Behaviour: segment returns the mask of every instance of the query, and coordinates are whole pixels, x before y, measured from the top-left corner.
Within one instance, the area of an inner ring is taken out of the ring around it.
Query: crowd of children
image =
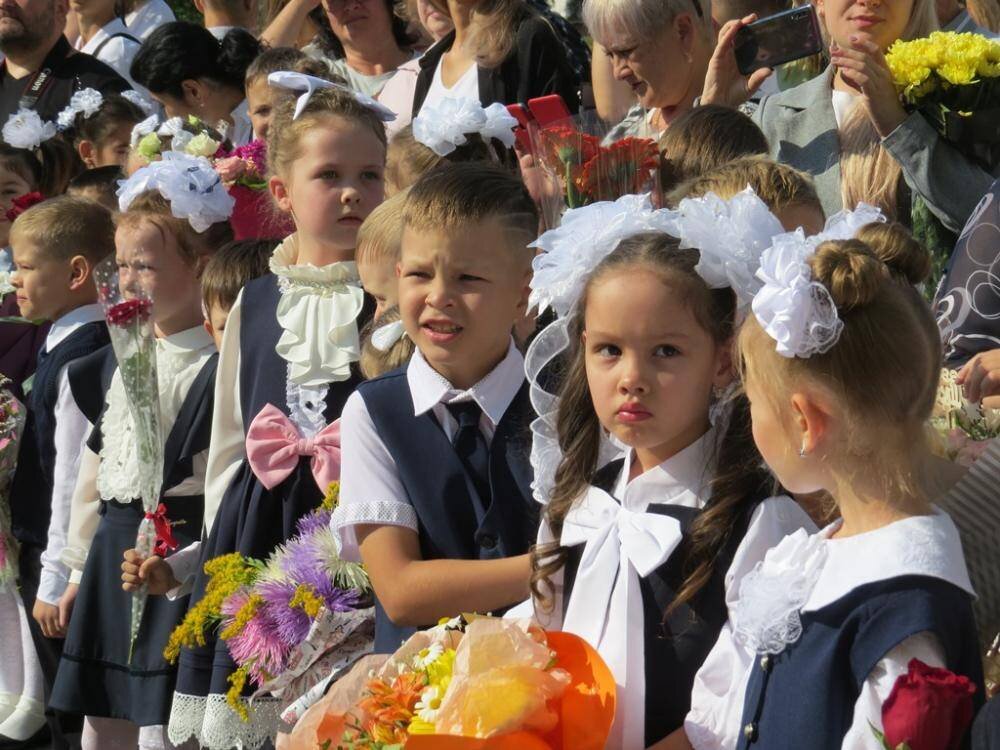
[[[232,553],[264,561],[337,486],[340,499],[330,522],[344,560],[363,562],[374,591],[374,652],[390,653],[417,630],[469,611],[535,619],[546,628],[579,634],[600,653],[618,685],[610,748],[879,748],[884,713],[898,685],[922,669],[964,685],[968,716],[932,700],[909,727],[914,748],[929,721],[955,724],[947,748],[968,747],[972,715],[987,702],[982,643],[1000,631],[991,546],[967,508],[986,506],[999,463],[991,447],[970,470],[935,455],[927,437],[943,360],[940,332],[920,289],[932,269],[928,251],[901,226],[867,205],[827,218],[810,176],[767,158],[768,142],[748,116],[710,104],[679,116],[660,141],[661,159],[646,193],[568,210],[557,228],[546,220],[536,162],[514,145],[513,120],[500,105],[431,102],[388,140],[389,111],[298,50],[274,48],[226,68],[226,87],[245,90],[250,146],[214,123],[234,111],[229,100],[213,100],[213,123],[188,115],[215,90],[175,92],[165,61],[139,51],[131,72],[179,118],[160,118],[143,98],[80,89],[53,127],[14,117],[0,148],[0,240],[13,264],[0,321],[0,384],[28,410],[9,488],[10,532],[18,544],[18,595],[0,597],[0,734],[25,742],[47,722],[54,746],[79,741],[85,750],[278,747],[282,700],[233,681],[239,667],[215,628],[171,661],[163,654],[174,629],[210,593],[208,562]],[[162,467],[156,513],[145,508],[139,419],[99,301],[100,270],[110,264],[127,300],[151,300]],[[153,519],[168,542],[149,555],[136,544],[140,524]],[[1000,725],[983,711],[974,747],[995,748]],[[148,595],[136,637],[127,615],[138,592]],[[98,15],[81,26],[81,44],[93,44]]]

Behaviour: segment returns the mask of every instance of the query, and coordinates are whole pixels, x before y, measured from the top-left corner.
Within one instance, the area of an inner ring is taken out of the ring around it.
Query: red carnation
[[[13,222],[17,217],[31,207],[45,200],[44,196],[39,192],[33,191],[13,199],[11,208],[6,211],[6,217],[9,222]]]
[[[650,139],[629,137],[615,142],[607,147],[601,147],[593,158],[587,162],[577,180],[577,189],[591,201],[612,200],[626,194],[639,193],[648,188],[653,172],[659,164],[659,153],[656,143]]]
[[[112,325],[123,327],[138,319],[145,320],[149,315],[151,309],[151,305],[150,301],[142,299],[132,299],[115,304],[107,309],[106,316],[107,322]]]
[[[882,719],[885,745],[894,750],[902,745],[912,750],[957,750],[973,717],[973,698],[977,687],[967,678],[944,669],[931,667],[913,658],[908,664],[908,673],[899,677],[882,708]]]

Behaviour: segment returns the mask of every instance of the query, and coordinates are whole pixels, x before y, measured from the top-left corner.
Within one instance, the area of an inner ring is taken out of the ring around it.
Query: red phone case
[[[528,108],[540,126],[544,126],[560,120],[568,119],[572,116],[561,96],[557,94],[553,94],[528,100]]]

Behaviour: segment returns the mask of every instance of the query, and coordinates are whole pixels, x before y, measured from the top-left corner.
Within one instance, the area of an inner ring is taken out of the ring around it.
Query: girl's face
[[[274,177],[271,181],[271,190],[279,207],[293,216],[300,239],[335,251],[353,251],[356,245],[357,231],[363,221],[382,200],[384,195],[383,176],[386,149],[369,128],[338,117],[332,117],[308,130],[299,140],[299,156],[291,163],[287,177]]]
[[[6,217],[6,213],[12,206],[14,199],[32,191],[31,187],[23,177],[10,170],[0,167],[0,247],[8,247],[11,223]]]
[[[659,273],[631,267],[607,273],[592,284],[587,293],[584,336],[585,366],[591,398],[601,425],[619,440],[633,449],[643,471],[658,465],[698,439],[709,427],[708,415],[713,386],[722,387],[732,379],[729,343],[719,345]]]
[[[689,13],[681,13],[660,32],[641,42],[624,36],[608,39],[604,46],[611,57],[615,78],[628,84],[641,105],[648,109],[660,108],[664,121],[668,123],[691,107],[695,97],[701,93],[703,81],[697,79],[695,56],[699,54],[702,46],[697,38],[697,30]]]
[[[167,335],[187,329],[193,312],[197,320],[201,318],[201,304],[197,265],[186,261],[173,234],[148,220],[120,225],[115,234],[116,258],[122,295],[128,300],[144,295],[153,301],[152,318],[157,327]]]
[[[124,122],[117,127],[106,139],[99,143],[85,141],[80,144],[79,152],[84,162],[88,168],[94,168],[115,165],[124,167],[128,161],[132,128],[136,123]]]
[[[909,22],[914,6],[914,0],[817,0],[817,9],[824,22],[832,43],[848,49],[852,45],[851,36],[867,37],[877,44],[884,51],[895,41],[900,38]]]
[[[255,137],[262,140],[266,138],[270,123],[273,117],[274,97],[274,92],[267,82],[266,77],[261,76],[252,80],[246,87],[248,111]]]
[[[417,0],[416,4],[420,23],[428,33],[432,37],[434,41],[438,41],[450,32],[454,27],[452,22],[449,16],[440,10],[428,0]]]

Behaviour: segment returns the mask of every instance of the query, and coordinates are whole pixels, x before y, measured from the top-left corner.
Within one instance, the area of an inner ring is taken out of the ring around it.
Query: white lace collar
[[[958,532],[950,517],[935,506],[931,515],[908,517],[873,531],[840,539],[829,538],[840,528],[840,521],[835,522],[819,532],[827,546],[827,560],[811,594],[803,607],[803,611],[815,611],[835,602],[861,586],[908,575],[917,575],[936,578],[954,585],[975,596],[967,571]]]
[[[274,251],[269,262],[270,269],[279,279],[279,284],[286,285],[334,286],[344,284],[360,284],[356,263],[352,261],[341,261],[322,266],[316,266],[310,263],[298,264],[297,234],[293,234],[285,239]]]
[[[614,494],[624,507],[634,510],[643,510],[651,503],[676,505],[697,508],[703,507],[707,501],[710,481],[713,472],[716,431],[711,427],[705,434],[673,456],[657,466],[641,474],[630,481],[627,476],[635,454],[631,448],[626,450],[622,469],[615,486]]]
[[[465,391],[456,388],[446,379],[432,368],[420,352],[415,351],[407,368],[407,379],[414,405],[414,415],[418,416],[428,411],[439,403],[474,400],[496,426],[524,383],[524,360],[512,340],[504,359],[480,381]]]

